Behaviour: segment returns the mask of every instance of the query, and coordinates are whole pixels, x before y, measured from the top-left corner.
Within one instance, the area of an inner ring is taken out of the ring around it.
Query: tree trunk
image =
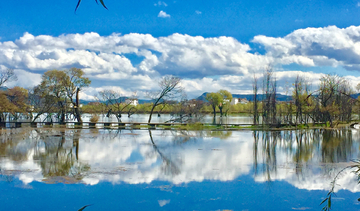
[[[155,102],[151,110],[148,122],[149,124],[151,121],[152,116],[155,106],[156,108],[156,103]]]
[[[118,123],[119,123],[123,122],[121,120],[121,114],[116,114],[116,117],[118,121]]]
[[[65,123],[65,113],[64,109],[61,109],[60,119],[60,123]]]
[[[60,110],[58,114],[59,121],[60,123],[64,123],[65,121],[65,110],[64,106],[65,107],[61,101],[58,102],[58,103]]]
[[[31,122],[35,122],[38,117],[44,113],[41,112],[39,113],[37,113],[37,114]]]
[[[214,120],[216,117],[216,107],[214,106],[212,106],[213,108]]]
[[[76,94],[76,98],[75,107],[76,105],[75,110],[75,115],[78,122],[78,123],[82,123],[82,121],[80,111],[79,95],[79,93],[80,89],[78,88],[77,87]]]

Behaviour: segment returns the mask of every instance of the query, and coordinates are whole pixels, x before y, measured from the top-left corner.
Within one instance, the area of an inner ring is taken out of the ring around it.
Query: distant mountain
[[[151,100],[138,99],[139,104],[150,103],[151,103]],[[80,100],[80,104],[86,105],[91,102],[95,102],[94,101]],[[121,102],[126,102],[124,101],[130,97],[120,97],[119,100],[120,98]]]
[[[91,102],[95,102],[93,101],[81,100],[80,98],[79,103],[85,105],[86,105]]]

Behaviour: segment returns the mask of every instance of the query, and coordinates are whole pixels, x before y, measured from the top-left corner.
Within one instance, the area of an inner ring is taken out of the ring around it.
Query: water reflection
[[[201,122],[211,124],[252,124],[253,122],[253,117],[250,115],[232,115],[234,114],[224,117],[217,116],[214,120],[213,115],[209,114],[208,114],[201,117]],[[121,119],[122,122],[147,122],[149,118],[149,114],[134,114],[129,117],[128,115],[123,115]],[[154,123],[162,123],[170,120],[175,118],[175,117],[169,114],[162,114],[159,116],[157,115],[153,117],[151,121]],[[100,117],[99,122],[118,122],[117,118],[116,117],[112,115],[108,117],[104,114],[99,116]],[[84,114],[83,113],[82,118],[84,122],[89,122],[92,115],[90,114]],[[74,119],[68,119],[68,121],[74,121]],[[56,121],[55,119],[52,121]]]
[[[36,181],[47,183],[82,183],[94,185],[106,181],[114,184],[123,183],[133,184],[150,183],[154,181],[167,181],[173,184],[185,184],[193,181],[200,182],[205,180],[222,181],[231,181],[242,175],[251,175],[256,182],[286,181],[297,188],[311,190],[325,190],[329,188],[331,180],[338,171],[349,164],[350,160],[359,158],[359,134],[349,129],[337,130],[314,129],[310,130],[284,131],[185,131],[163,130],[133,130],[73,129],[54,129],[38,128],[36,129],[15,129],[1,130],[0,143],[0,167],[3,180],[10,182],[16,178],[26,184]],[[338,189],[346,189],[355,192],[359,191],[355,175],[348,173],[338,180]]]

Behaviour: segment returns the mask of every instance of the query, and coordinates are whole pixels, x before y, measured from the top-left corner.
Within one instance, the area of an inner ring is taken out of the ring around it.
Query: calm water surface
[[[360,158],[359,149],[360,132],[348,129],[338,130],[313,130],[265,132],[257,131],[207,131],[131,130],[23,128],[0,130],[0,210],[79,210],[83,205],[92,204],[84,211],[99,210],[321,210],[320,202],[324,199],[335,175],[342,169],[351,164],[351,160]],[[336,182],[336,195],[333,199],[333,210],[359,210],[360,185],[357,184],[357,176],[349,171],[344,172]]]
[[[216,116],[215,123],[219,124],[253,124],[253,116],[246,114],[242,115],[230,115],[225,117]],[[122,114],[121,121],[126,123],[131,122],[147,123],[149,118],[149,114],[133,114],[129,118],[127,114]],[[177,116],[175,117],[169,114],[161,114],[159,117],[157,113],[154,113],[151,122],[154,123],[162,123],[175,118],[179,118]],[[114,122],[114,123],[118,122],[117,118],[113,115],[107,118],[105,114],[103,114],[98,116],[100,117],[99,122]],[[200,121],[204,123],[214,123],[213,114],[209,115],[203,115],[201,119],[196,119],[196,117],[194,121]],[[81,119],[85,122],[89,122],[92,115],[90,114],[83,114]],[[46,121],[50,121],[45,115],[41,115],[37,120],[39,122]],[[76,119],[70,117],[66,119],[68,122],[72,122]],[[53,114],[52,122],[56,122],[58,121]],[[19,121],[30,121],[27,119],[19,119]],[[261,117],[260,120],[261,122]]]

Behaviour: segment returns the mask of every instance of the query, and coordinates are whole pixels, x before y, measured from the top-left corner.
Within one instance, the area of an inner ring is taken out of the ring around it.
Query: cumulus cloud
[[[199,15],[203,13],[202,12],[198,10],[196,10],[195,13]]]
[[[158,17],[163,18],[170,18],[170,15],[165,12],[161,10],[158,15]]]
[[[335,26],[330,26],[322,28],[309,28],[297,30],[282,38],[278,38],[268,37],[261,35],[254,37],[253,42],[258,43],[264,46],[266,50],[266,54],[274,59],[276,63],[285,64],[295,63],[304,66],[334,66],[332,67],[342,66],[349,70],[360,70],[360,26],[351,26],[347,28],[339,28]]]
[[[30,87],[39,83],[43,72],[53,69],[66,69],[72,67],[81,68],[92,81],[91,85],[94,89],[84,90],[83,98],[91,99],[95,88],[108,87],[121,87],[125,94],[138,90],[140,94],[157,88],[157,83],[163,75],[172,74],[183,78],[188,92],[188,96],[193,97],[207,91],[216,91],[220,89],[227,89],[233,93],[251,93],[251,83],[254,74],[260,74],[269,66],[275,68],[280,92],[286,92],[286,82],[292,83],[297,74],[313,75],[309,76],[314,85],[321,74],[314,72],[300,72],[295,69],[283,69],[283,65],[296,64],[305,67],[319,67],[323,66],[360,71],[360,27],[356,26],[345,28],[339,28],[335,26],[299,29],[283,37],[270,37],[262,35],[255,36],[252,41],[266,50],[263,54],[258,53],[246,43],[242,43],[232,37],[223,36],[206,38],[201,36],[193,36],[177,33],[162,37],[154,37],[150,34],[144,34],[132,33],[123,35],[115,33],[108,36],[101,36],[97,33],[92,32],[81,34],[64,34],[56,37],[47,35],[41,35],[37,36],[27,33],[15,41],[0,42],[0,67],[5,68],[13,68],[17,72],[19,80],[5,85],[10,86],[21,85],[19,86]],[[347,77],[353,85],[360,81],[357,77]],[[167,16],[165,12],[161,11],[158,15]]]
[[[267,65],[270,60],[261,55],[249,53],[250,49],[249,45],[240,43],[236,39],[229,37],[207,38],[199,36],[192,36],[181,34],[175,34],[165,37],[156,38],[151,35],[134,33],[125,35],[115,34],[108,36],[101,36],[97,33],[69,34],[56,37],[46,35],[34,36],[26,32],[23,36],[13,42],[0,42],[0,62],[3,66],[21,70],[38,75],[32,80],[24,81],[24,86],[32,86],[40,82],[40,74],[47,70],[54,69],[64,69],[72,67],[82,68],[92,81],[92,86],[98,87],[107,86],[119,86],[125,90],[132,90],[145,91],[151,87],[156,87],[158,81],[162,75],[173,74],[190,79],[198,79],[200,82],[202,78],[216,75],[245,74],[251,71],[259,70]],[[136,64],[128,57],[129,53],[140,59],[140,63]],[[91,96],[90,93],[84,93],[82,97]]]

